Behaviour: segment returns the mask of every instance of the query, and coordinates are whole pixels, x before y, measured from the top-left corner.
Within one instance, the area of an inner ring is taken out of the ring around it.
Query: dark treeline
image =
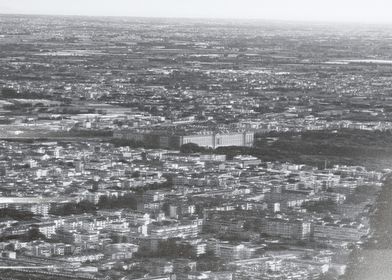
[[[37,240],[47,240],[47,239],[44,234],[43,234],[40,232],[38,227],[33,225],[25,234],[17,235],[4,235],[0,237],[0,242],[6,242],[12,240],[17,240],[23,242],[29,242]]]
[[[236,146],[220,147],[214,149],[202,147],[192,143],[186,144],[181,147],[181,152],[186,153],[213,153],[226,155],[229,160],[238,155],[251,155],[259,158],[265,161],[287,161],[295,163],[303,163],[318,166],[322,168],[327,160],[329,165],[334,164],[364,165],[370,168],[380,168],[383,164],[379,159],[389,160],[392,156],[392,131],[371,131],[348,129],[344,129],[336,131],[327,130],[321,131],[311,131],[298,133],[294,132],[272,132],[265,134],[256,134],[254,147],[240,147]]]
[[[84,200],[77,203],[75,202],[67,203],[54,207],[50,211],[50,213],[57,216],[65,216],[82,214],[87,213],[96,213],[96,211],[103,209],[130,209],[137,210],[137,204],[136,195],[128,194],[128,195],[117,197],[110,197],[104,196],[100,198],[100,199],[97,205],[89,201]]]
[[[6,99],[44,99],[49,97],[47,96],[42,94],[29,92],[24,93],[20,93],[10,88],[2,88],[2,89],[0,93],[0,97]]]
[[[194,251],[192,246],[191,245],[183,244],[179,244],[177,243],[177,239],[169,239],[167,240],[163,240],[159,242],[157,252],[152,253],[147,251],[141,251],[137,253],[139,257],[147,257],[151,256],[163,258],[167,257],[176,258],[194,258],[195,256],[195,251]]]
[[[328,212],[332,213],[336,213],[337,211],[337,203],[332,200],[325,200],[321,201],[316,201],[306,202],[302,204],[303,209],[304,208],[309,212],[324,213]]]
[[[3,219],[12,219],[18,221],[28,221],[33,219],[35,215],[32,212],[26,211],[17,210],[8,208],[2,208],[4,209],[0,209],[0,218]]]

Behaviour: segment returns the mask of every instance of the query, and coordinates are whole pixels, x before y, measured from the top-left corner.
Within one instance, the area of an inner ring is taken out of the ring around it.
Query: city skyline
[[[35,0],[31,1],[25,0],[0,0],[0,14],[30,14],[55,15],[114,16],[141,17],[182,18],[210,18],[243,19],[277,20],[298,21],[339,22],[384,23],[392,23],[389,13],[392,4],[385,0],[377,0],[373,1],[365,0],[356,1],[352,0],[340,1],[336,0],[326,1],[299,0],[295,1],[281,0],[275,1],[257,0],[246,0],[242,1],[234,0],[214,0],[210,1],[202,0],[191,0],[187,1],[173,0],[160,1],[156,0],[115,0],[111,1],[103,0],[98,1],[88,0],[79,1],[73,0],[65,1]]]

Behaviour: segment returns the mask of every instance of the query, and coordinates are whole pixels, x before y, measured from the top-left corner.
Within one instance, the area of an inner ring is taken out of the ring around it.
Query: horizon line
[[[237,17],[215,17],[193,16],[166,16],[142,15],[138,16],[134,15],[103,15],[75,14],[39,13],[28,13],[20,12],[16,13],[0,12],[0,15],[5,16],[21,16],[64,17],[77,17],[100,18],[119,18],[140,19],[144,19],[179,20],[212,20],[219,21],[260,22],[269,22],[293,24],[293,23],[302,24],[321,25],[319,24],[332,25],[355,25],[359,24],[363,26],[377,26],[375,25],[392,26],[392,22],[388,21],[363,21],[365,22],[350,20],[346,21],[336,20],[326,20],[304,19],[285,19],[271,18],[251,17],[247,18]]]

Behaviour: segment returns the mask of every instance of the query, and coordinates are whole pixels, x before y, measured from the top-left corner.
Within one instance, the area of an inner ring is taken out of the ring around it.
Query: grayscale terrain
[[[101,17],[0,15],[0,280],[47,280],[51,279],[148,280],[288,280],[385,280],[392,279],[392,168],[392,26],[310,23],[251,20],[161,19]]]

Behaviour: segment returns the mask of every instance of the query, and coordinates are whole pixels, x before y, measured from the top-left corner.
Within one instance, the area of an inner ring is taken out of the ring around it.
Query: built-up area
[[[352,246],[363,243],[370,234],[369,216],[384,174],[357,166],[335,166],[331,168],[319,169],[311,166],[281,162],[264,162],[252,156],[242,155],[229,159],[223,154],[184,153],[174,150],[116,147],[112,144],[93,141],[28,143],[3,141],[0,145],[2,157],[1,168],[1,210],[5,216],[1,221],[1,234],[2,262],[8,265],[21,267],[19,271],[41,273],[45,279],[56,276],[83,279],[133,279],[246,279],[318,279],[324,274],[343,275]]]
[[[299,24],[216,21],[30,16],[0,16],[0,279],[27,279],[174,280],[237,280],[338,279],[343,277],[355,251],[373,236],[371,217],[374,213],[376,200],[390,169],[371,169],[363,164],[341,164],[328,157],[322,165],[296,159],[274,156],[285,147],[271,145],[282,138],[301,139],[305,133],[320,131],[330,135],[357,132],[388,136],[392,127],[392,108],[391,47],[383,42],[391,37],[389,29],[325,26],[309,27]]]

